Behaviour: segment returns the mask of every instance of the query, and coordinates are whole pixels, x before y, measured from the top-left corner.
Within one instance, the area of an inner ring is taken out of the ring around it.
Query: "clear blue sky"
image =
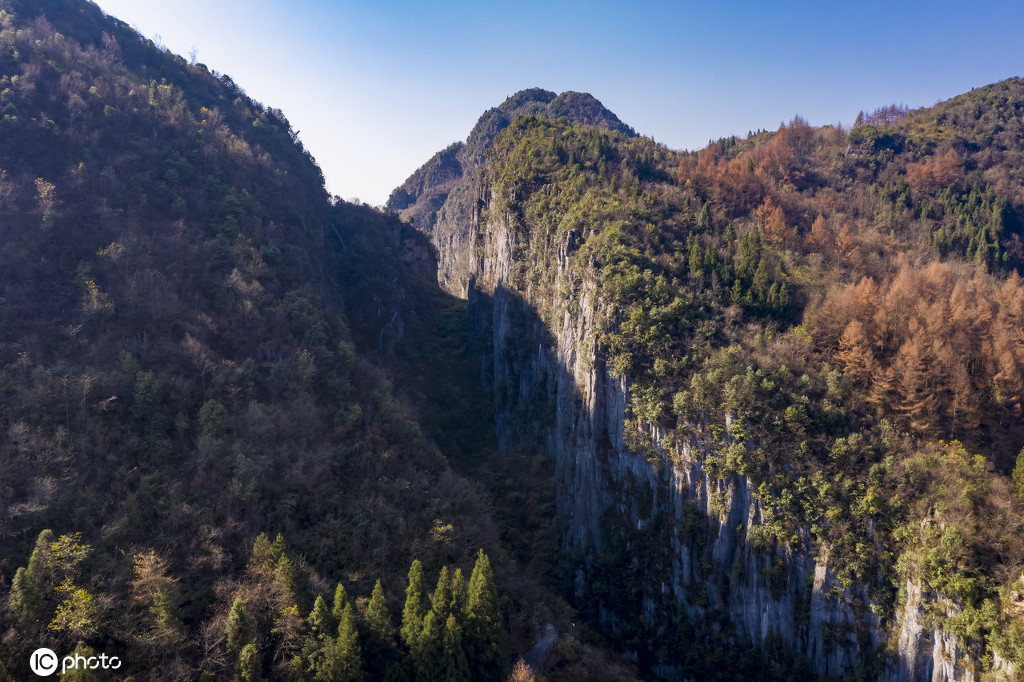
[[[897,103],[923,107],[981,85],[1024,73],[1020,33],[1024,23],[1024,2],[1016,0],[965,2],[644,2],[565,2],[553,0],[496,3],[485,0],[352,1],[344,0],[99,0],[100,7],[185,57],[192,51],[211,69],[230,75],[254,99],[282,109],[324,171],[330,192],[376,205],[434,152],[466,136],[480,114],[516,91],[529,87],[590,92],[640,133],[679,150],[702,148],[707,140],[760,128],[773,129],[798,113],[816,125],[852,121],[859,110]]]

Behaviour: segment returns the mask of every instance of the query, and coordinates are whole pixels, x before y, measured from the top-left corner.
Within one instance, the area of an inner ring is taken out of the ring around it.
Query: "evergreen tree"
[[[225,630],[228,651],[233,654],[238,655],[245,646],[254,642],[256,637],[255,624],[249,613],[245,602],[239,598],[235,598],[227,619]]]
[[[440,572],[436,588],[432,596],[432,611],[435,615],[439,624],[443,624],[447,622],[448,616],[454,614],[454,604],[449,567],[443,566]]]
[[[308,678],[320,682],[328,682],[333,679],[335,665],[334,646],[334,637],[333,633],[336,629],[323,597],[319,595],[315,601],[313,609],[307,621],[309,632],[303,644],[301,654],[302,668],[306,673]]]
[[[709,206],[706,202],[700,212],[697,222],[697,227],[703,231],[710,231],[713,227],[713,222]]]
[[[262,679],[262,658],[258,649],[254,643],[247,643],[239,652],[238,670],[240,679],[244,682],[256,682]]]
[[[387,669],[389,664],[394,657],[394,628],[380,581],[377,579],[366,609],[365,617],[367,629],[364,651],[367,671],[372,678],[379,679]]]
[[[340,624],[342,616],[348,604],[347,593],[340,581],[336,587],[333,600],[333,606],[331,612],[334,624]]]
[[[452,577],[452,596],[453,612],[460,623],[464,623],[468,599],[467,584],[461,568],[457,568]]]
[[[370,633],[383,643],[390,644],[394,636],[394,629],[380,580],[378,579],[375,584],[367,607],[366,618]]]
[[[8,608],[14,618],[25,624],[35,614],[37,618],[46,598],[50,548],[57,539],[51,530],[45,529],[39,533],[27,567],[19,567],[13,577]]]
[[[1024,498],[1024,447],[1018,455],[1012,475],[1013,486],[1021,497]]]
[[[351,604],[346,604],[339,620],[338,635],[335,645],[335,675],[333,679],[343,682],[350,682],[363,679],[361,654],[359,642],[359,634],[356,626],[354,612]]]
[[[401,633],[402,640],[410,650],[414,649],[415,643],[423,629],[425,618],[430,606],[423,582],[423,572],[420,560],[414,560],[409,571],[409,584],[406,591],[406,599],[403,614]]]
[[[439,623],[435,614],[432,610],[425,618],[422,631],[412,647],[412,655],[417,682],[443,682],[445,674],[444,647],[444,626]]]
[[[315,600],[313,608],[307,620],[307,623],[310,629],[310,634],[321,636],[330,633],[335,629],[332,623],[331,616],[327,609],[325,601],[322,596],[318,595]]]
[[[255,540],[251,554],[250,566],[258,575],[267,575],[272,574],[277,562],[273,546],[265,533],[260,533]]]
[[[443,682],[469,682],[470,676],[468,664],[462,642],[462,630],[454,614],[449,614],[444,628],[442,661],[444,673]]]
[[[465,649],[472,679],[503,679],[505,675],[505,652],[504,633],[493,573],[488,558],[481,548],[469,582],[466,618]]]

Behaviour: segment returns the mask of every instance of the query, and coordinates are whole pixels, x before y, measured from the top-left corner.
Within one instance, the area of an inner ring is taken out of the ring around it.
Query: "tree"
[[[469,669],[462,641],[462,630],[454,614],[449,614],[444,629],[442,662],[445,673],[443,678],[444,682],[469,682],[470,678]]]
[[[76,667],[61,675],[62,682],[105,682],[110,679],[108,672],[101,670],[93,670],[84,665],[80,666],[76,665]],[[86,659],[96,656],[97,652],[80,640],[71,654],[72,658],[80,656]],[[3,680],[3,675],[0,673],[0,680]]]
[[[808,245],[813,251],[822,252],[829,250],[834,242],[832,231],[823,215],[819,213],[814,221],[806,239]]]
[[[468,599],[468,593],[467,584],[461,568],[456,568],[452,578],[452,596],[453,612],[460,621],[464,622]]]
[[[225,627],[226,642],[228,651],[233,654],[238,655],[244,647],[254,642],[256,638],[255,623],[250,615],[245,601],[236,597],[229,612]]]
[[[380,580],[377,580],[366,608],[365,618],[367,630],[367,636],[364,651],[367,670],[371,677],[380,678],[388,666],[394,650],[394,628],[383,591]]]
[[[868,386],[876,373],[878,366],[871,349],[871,344],[864,329],[863,324],[855,318],[847,326],[839,340],[839,350],[836,357],[840,364],[841,370],[851,385],[859,388]]]
[[[1017,457],[1014,469],[1012,475],[1012,479],[1014,487],[1020,496],[1024,499],[1024,449],[1023,447]]]
[[[401,634],[402,641],[412,650],[423,629],[425,617],[429,609],[429,603],[424,587],[422,566],[420,560],[414,560],[408,573],[409,584],[406,591],[406,599],[403,611]]]
[[[437,618],[438,622],[442,624],[447,622],[448,616],[454,614],[454,604],[450,574],[448,567],[444,566],[440,571],[437,585],[432,596],[432,611]]]
[[[178,607],[177,579],[168,576],[166,563],[152,550],[137,554],[134,559],[134,578],[131,584],[133,601],[146,608],[149,617],[148,638],[153,645],[168,646],[179,640],[181,636],[180,622],[177,611]]]
[[[240,679],[244,682],[257,682],[262,679],[262,657],[255,643],[247,643],[239,652],[238,670]]]
[[[331,612],[334,624],[340,624],[342,616],[348,604],[347,593],[340,581],[336,587],[333,599],[333,604]]]
[[[350,682],[363,679],[361,653],[359,643],[359,634],[356,626],[354,612],[351,604],[347,604],[341,615],[338,630],[338,635],[335,646],[335,680],[342,682]]]
[[[335,648],[334,633],[336,628],[322,596],[317,596],[313,608],[307,621],[309,631],[303,644],[300,656],[304,663],[303,668],[313,681],[320,682],[330,682],[333,678],[335,667]]]
[[[414,668],[417,682],[442,682],[445,673],[444,648],[444,627],[439,624],[435,613],[430,611],[425,618],[423,628],[412,649]]]
[[[466,655],[472,679],[502,679],[505,674],[505,651],[504,632],[493,573],[487,555],[480,549],[469,583],[466,617]]]

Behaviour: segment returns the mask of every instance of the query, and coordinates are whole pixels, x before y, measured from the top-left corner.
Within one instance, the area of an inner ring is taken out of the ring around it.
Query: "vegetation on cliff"
[[[514,234],[511,275],[501,283],[523,295],[556,334],[565,311],[575,312],[589,286],[599,291],[599,355],[612,375],[627,379],[626,436],[630,449],[660,466],[684,455],[684,444],[702,443],[703,466],[715,479],[746,475],[756,488],[764,514],[747,539],[781,566],[795,552],[827,551],[839,577],[836,596],[863,610],[868,597],[883,627],[891,627],[907,581],[918,581],[937,604],[933,622],[958,636],[980,672],[992,665],[993,651],[1009,661],[1021,658],[1020,568],[1024,563],[1021,498],[1009,479],[1024,441],[1021,414],[1024,385],[1024,288],[1020,280],[1024,178],[1019,174],[1024,82],[1014,78],[917,112],[888,108],[866,116],[851,130],[812,127],[798,118],[773,131],[720,140],[698,153],[675,153],[651,142],[560,120],[522,116],[495,138],[484,173],[494,198],[482,220],[505,221]],[[602,603],[621,606],[616,633],[650,652],[674,637],[629,621],[626,611],[640,607],[621,591],[658,579],[658,562],[633,564],[608,556]],[[659,534],[622,529],[631,555],[658,551]],[[851,636],[870,642],[867,629]],[[864,664],[877,672],[882,658]]]

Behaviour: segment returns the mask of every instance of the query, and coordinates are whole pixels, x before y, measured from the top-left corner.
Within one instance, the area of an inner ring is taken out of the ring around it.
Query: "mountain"
[[[467,273],[474,267],[466,261],[473,249],[465,240],[467,236],[462,226],[473,221],[472,208],[480,199],[469,190],[477,185],[478,176],[485,160],[485,154],[497,135],[521,115],[553,119],[562,118],[635,138],[636,133],[590,94],[567,91],[559,95],[539,88],[519,91],[481,116],[464,143],[458,142],[437,153],[390,195],[386,207],[424,232],[434,234],[434,243],[447,243],[448,247],[440,250],[439,282],[448,292],[465,295],[468,286]]]
[[[497,675],[515,651],[533,646],[534,604],[554,618],[572,619],[573,612],[545,586],[548,578],[519,566],[525,537],[541,565],[547,560],[536,539],[547,493],[529,490],[525,478],[546,470],[544,460],[489,467],[486,480],[469,480],[470,462],[494,440],[485,415],[473,417],[466,388],[435,364],[459,367],[463,319],[433,281],[437,269],[429,242],[391,215],[329,198],[319,169],[280,110],[253,101],[228,77],[164,51],[88,1],[11,0],[0,12],[0,361],[0,679],[28,677],[30,652],[43,645],[64,654],[117,656],[133,679],[324,679],[341,669],[401,677],[464,653],[465,674]],[[413,566],[430,585],[448,575],[448,590],[466,597],[454,606],[417,592],[411,625],[400,617]],[[514,506],[491,491],[518,495],[536,508],[518,511],[512,537],[502,528]],[[430,622],[432,636],[415,650],[397,628],[417,636]],[[568,661],[580,670],[609,660],[588,642],[593,662]]]
[[[62,655],[117,656],[134,679],[503,679],[513,660],[553,628],[561,634],[543,665],[547,679],[1013,679],[1024,656],[1024,454],[1024,287],[1019,276],[1024,254],[1024,80],[1009,79],[915,112],[890,106],[860,115],[854,128],[813,127],[798,118],[774,131],[722,139],[697,152],[677,152],[637,135],[589,94],[525,90],[485,114],[463,142],[437,153],[378,210],[330,199],[318,168],[281,111],[253,101],[231,79],[172,55],[82,0],[8,0],[0,10],[0,576],[0,679],[30,677],[30,653],[45,645]]]
[[[1024,464],[1021,404],[1024,394],[1024,286],[1021,282],[1024,182],[1020,175],[1024,81],[1012,78],[918,111],[889,106],[860,116],[854,128],[812,127],[798,118],[772,132],[725,138],[696,153],[675,152],[646,139],[525,111],[496,134],[472,174],[459,169],[459,145],[444,150],[393,194],[391,206],[431,238],[438,255],[438,280],[446,290],[466,298],[482,383],[491,395],[500,450],[539,449],[553,459],[565,594],[649,673],[669,679],[966,679],[1011,678],[1024,653],[1022,506]]]

